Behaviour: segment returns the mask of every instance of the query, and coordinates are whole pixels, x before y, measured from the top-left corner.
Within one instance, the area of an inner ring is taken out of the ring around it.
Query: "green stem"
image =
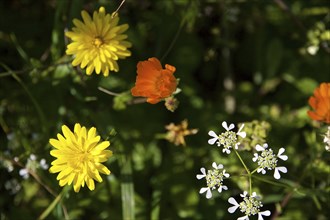
[[[45,219],[56,206],[67,193],[69,191],[70,187],[71,186],[67,186],[63,188],[62,191],[53,201],[43,213],[39,216],[38,220],[42,220]]]
[[[322,207],[320,202],[316,195],[312,195],[312,198],[318,210],[322,210]]]
[[[252,193],[252,178],[251,180],[252,175],[250,173],[249,178],[249,195],[253,194]]]
[[[184,16],[181,21],[178,29],[172,41],[171,42],[171,43],[168,48],[164,54],[161,58],[160,61],[163,61],[167,56],[170,52],[174,46],[183,28],[188,20]],[[189,1],[186,6],[185,13],[186,15],[187,13],[187,12],[190,8],[190,6],[192,2],[193,1]]]
[[[252,192],[252,174],[248,168],[247,167],[243,160],[236,149],[234,147],[233,149],[234,151],[237,156],[244,167],[247,173],[249,181],[249,193],[251,196]]]
[[[68,5],[69,1],[59,1],[56,5],[54,21],[52,33],[51,39],[52,37],[52,42],[50,50],[51,52],[52,58],[54,61],[59,59],[62,53],[62,48],[64,48],[64,33],[63,31],[65,27],[64,22],[65,24],[65,19],[67,12]]]
[[[257,171],[260,167],[261,166],[258,167],[251,172],[251,175]]]
[[[244,167],[246,171],[249,175],[251,174],[249,170],[244,162],[239,154],[236,149],[233,149],[240,161]]]
[[[18,75],[17,75],[13,73],[12,76],[21,86],[27,94],[31,100],[34,105],[39,116],[40,121],[42,126],[42,128],[45,133],[47,132],[46,123],[46,118],[43,111],[42,110],[39,104],[32,94],[29,90],[28,88]],[[0,65],[4,67],[7,71],[12,72],[12,70],[6,65],[2,63],[0,63]]]
[[[266,183],[277,186],[288,188],[293,188],[290,186],[282,183],[276,182],[262,178],[261,178],[257,176],[253,176],[253,178]]]
[[[134,189],[133,181],[132,178],[132,174],[131,157],[127,155],[123,154],[124,155],[118,156],[118,160],[121,170],[121,193],[122,203],[123,219],[128,220],[134,220],[135,218],[135,214],[134,216],[135,210]]]

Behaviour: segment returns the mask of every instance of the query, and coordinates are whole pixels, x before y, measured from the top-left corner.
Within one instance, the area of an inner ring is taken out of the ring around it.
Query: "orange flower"
[[[170,124],[165,126],[165,127],[168,131],[166,135],[166,139],[170,142],[175,144],[177,146],[181,145],[185,146],[186,145],[185,140],[185,136],[189,135],[193,135],[197,133],[198,131],[198,129],[188,129],[188,121],[186,120],[184,120],[180,123],[182,124],[175,125],[174,123],[170,123]]]
[[[131,90],[133,96],[139,96],[146,97],[148,103],[155,104],[165,98],[171,96],[176,89],[177,85],[176,79],[173,75],[176,69],[175,67],[167,64],[165,65],[165,69],[162,68],[160,61],[156,58],[150,58],[146,61],[140,61],[137,65],[137,74],[135,86]]]
[[[310,118],[314,120],[320,121],[324,121],[325,123],[330,124],[330,83],[321,83],[319,87],[314,90],[314,96],[309,97],[309,105],[315,110],[313,111],[309,111],[307,112]]]

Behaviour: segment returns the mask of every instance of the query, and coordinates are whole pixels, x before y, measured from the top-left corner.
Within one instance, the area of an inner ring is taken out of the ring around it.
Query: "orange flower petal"
[[[138,62],[137,67],[137,74],[135,86],[131,90],[132,96],[139,96],[146,97],[148,103],[155,104],[164,99],[172,95],[175,90],[176,90],[177,84],[176,78],[173,75],[176,69],[175,67],[168,64],[165,65],[165,69],[163,69],[159,60],[153,57],[148,59],[147,61],[142,61]]]
[[[321,83],[319,87],[314,90],[314,96],[311,96],[308,101],[309,105],[315,110],[313,111],[308,111],[307,113],[311,119],[324,122],[330,124],[330,83]]]

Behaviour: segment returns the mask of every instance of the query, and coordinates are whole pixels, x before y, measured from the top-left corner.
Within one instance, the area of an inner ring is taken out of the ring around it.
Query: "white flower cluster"
[[[205,178],[206,180],[207,187],[205,187],[201,188],[199,193],[201,194],[205,192],[206,192],[206,198],[209,199],[213,196],[211,190],[218,188],[218,192],[221,194],[222,190],[227,190],[228,188],[227,186],[223,185],[223,181],[225,178],[229,178],[230,175],[227,173],[222,164],[217,165],[214,161],[212,164],[213,170],[208,170],[206,174],[205,168],[201,168],[200,171],[203,173],[196,175],[197,179],[200,179]]]
[[[228,208],[228,213],[233,213],[239,208],[241,212],[245,214],[244,216],[238,218],[237,220],[248,220],[250,215],[258,215],[258,220],[263,220],[263,216],[270,216],[271,212],[268,210],[264,211],[260,211],[260,208],[264,206],[263,205],[260,200],[260,198],[254,191],[249,197],[247,192],[245,190],[242,195],[241,193],[240,195],[243,199],[243,201],[239,203],[232,197],[228,198],[228,202],[233,205],[232,207]]]
[[[275,169],[274,174],[274,178],[276,179],[280,179],[280,172],[287,173],[287,168],[283,166],[279,167],[277,165],[278,159],[285,161],[289,158],[285,155],[281,155],[283,154],[285,150],[284,148],[280,148],[278,154],[276,155],[274,154],[272,149],[266,149],[268,148],[268,144],[267,143],[262,146],[258,145],[256,145],[256,150],[261,153],[260,154],[256,153],[254,155],[253,161],[258,163],[259,167],[256,172],[264,174],[266,173],[266,169],[271,170]]]
[[[222,152],[224,152],[228,154],[230,154],[231,150],[229,149],[232,148],[238,149],[238,145],[240,144],[237,140],[239,136],[245,139],[246,133],[241,131],[243,129],[244,125],[243,123],[241,127],[240,127],[237,133],[230,131],[235,128],[235,124],[231,124],[228,126],[226,121],[223,122],[222,123],[222,127],[227,131],[218,135],[213,131],[212,130],[208,133],[212,138],[208,140],[208,142],[211,146],[212,145],[216,143],[218,146],[219,148],[222,144],[223,148]]]
[[[41,159],[38,164],[37,157],[33,154],[31,154],[26,163],[25,167],[19,170],[19,175],[23,177],[23,179],[28,179],[29,177],[29,172],[30,170],[34,171],[39,168],[46,170],[49,167],[45,159]]]
[[[250,176],[255,172],[265,174],[267,170],[274,170],[274,179],[280,179],[281,177],[280,172],[287,173],[287,168],[283,166],[278,166],[279,160],[287,161],[288,156],[284,155],[285,149],[281,147],[276,155],[272,149],[268,148],[268,144],[266,143],[262,145],[257,144],[255,147],[256,152],[252,160],[257,163],[258,167],[252,172],[247,169],[238,152],[236,152],[247,171]],[[254,192],[250,195],[245,191],[240,195],[243,199],[243,201],[239,203],[232,197],[228,198],[228,202],[233,205],[228,210],[229,213],[234,213],[238,208],[245,215],[236,220],[248,220],[251,215],[258,215],[258,220],[263,220],[263,216],[270,216],[271,212],[269,210],[263,211],[260,210],[263,206],[259,196]],[[236,126],[233,124],[228,125],[226,121],[222,122],[222,126],[226,131],[218,135],[212,130],[207,133],[212,137],[207,141],[211,145],[217,144],[218,147],[223,147],[222,152],[225,153],[230,154],[232,150],[236,151],[241,142],[237,141],[239,137],[244,138],[246,137],[246,132],[242,131],[244,125],[243,123],[237,132],[232,131]],[[212,190],[216,189],[219,193],[229,188],[223,184],[224,179],[229,178],[230,175],[227,173],[222,164],[217,165],[215,161],[212,164],[213,169],[206,172],[205,168],[200,168],[201,174],[196,175],[197,179],[205,178],[207,187],[202,187],[199,192],[201,194],[206,192],[206,198],[209,199],[212,197]],[[330,128],[324,140],[324,142],[329,144],[330,140]]]

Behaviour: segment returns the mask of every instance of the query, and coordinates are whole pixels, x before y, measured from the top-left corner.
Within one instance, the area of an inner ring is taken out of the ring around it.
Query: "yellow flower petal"
[[[110,156],[112,156],[112,151],[105,149],[111,145],[109,141],[100,142],[100,136],[97,135],[94,127],[88,130],[79,124],[75,124],[73,133],[66,125],[61,126],[64,136],[60,134],[57,135],[58,139],[50,138],[49,143],[56,148],[50,151],[51,155],[56,158],[51,164],[49,171],[52,173],[58,173],[57,178],[60,186],[69,185],[73,184],[74,191],[79,192],[81,187],[87,186],[90,190],[95,190],[95,185],[94,180],[102,183],[102,178],[99,173],[110,175],[110,170],[101,163],[107,161]]]
[[[71,31],[66,31],[65,36],[71,39],[72,41],[67,47],[66,53],[69,55],[76,55],[72,62],[72,66],[79,66],[83,69],[86,68],[86,74],[91,75],[94,71],[98,74],[102,73],[104,76],[108,76],[110,71],[118,72],[119,68],[117,62],[114,60],[123,59],[131,55],[131,52],[127,49],[133,46],[128,41],[124,41],[128,37],[123,33],[130,27],[126,24],[118,25],[119,19],[118,15],[116,13],[113,17],[109,14],[106,14],[105,7],[100,7],[99,10],[94,12],[92,17],[85,11],[81,12],[82,21],[77,19],[73,19],[74,26]],[[118,50],[121,54],[116,54]],[[109,50],[112,51],[110,54]]]
[[[49,142],[52,146],[58,149],[59,149],[63,146],[61,142],[58,140],[54,139],[50,139]]]
[[[91,178],[87,176],[86,183],[89,189],[92,191],[95,189],[94,180]]]
[[[76,140],[74,135],[66,125],[63,125],[62,127],[62,131],[64,135],[65,139],[74,140]]]

